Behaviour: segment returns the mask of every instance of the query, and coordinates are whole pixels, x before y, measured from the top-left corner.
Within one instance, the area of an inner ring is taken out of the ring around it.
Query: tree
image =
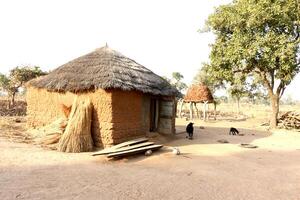
[[[248,95],[248,92],[246,88],[245,89],[245,85],[241,84],[236,84],[232,85],[232,86],[228,88],[228,91],[231,97],[232,96],[235,100],[236,98],[237,106],[238,113],[240,113],[240,102],[241,98]]]
[[[182,74],[178,72],[174,72],[172,73],[172,77],[171,81],[172,85],[176,87],[178,90],[179,91],[182,93],[182,90],[187,89],[187,85],[183,82],[182,81],[183,77],[184,78]]]
[[[207,86],[211,90],[212,94],[218,89],[226,87],[224,82],[223,79],[217,76],[216,77],[213,71],[211,71],[211,67],[207,63],[203,63],[201,68],[197,73],[193,80],[193,83],[198,84],[203,84]]]
[[[186,89],[187,89],[187,85],[183,82],[182,83],[183,75],[179,72],[174,72],[172,73],[172,77],[171,79],[165,76],[163,76],[163,80],[164,79],[177,89],[179,92],[176,96],[180,98],[183,96],[182,91]]]
[[[25,67],[17,67],[11,70],[8,76],[4,75],[5,74],[0,74],[0,87],[3,91],[7,92],[10,99],[10,105],[14,105],[15,100],[15,96],[21,87],[28,81],[39,76],[47,74],[45,73],[47,72],[43,72],[40,68],[36,66],[32,67],[28,66],[23,66]]]
[[[233,74],[239,72],[247,76],[252,76],[257,75],[257,81],[267,90],[272,109],[272,114],[270,120],[270,124],[272,128],[277,127],[277,120],[279,109],[279,101],[287,87],[299,71],[300,67],[299,54],[299,28],[300,24],[299,19],[300,12],[298,0],[287,0],[283,1],[265,0],[236,0],[229,4],[218,7],[214,13],[208,17],[207,25],[216,35],[215,43],[212,46],[212,50],[210,56],[211,61],[210,66],[217,76],[223,78],[227,81],[232,82]]]

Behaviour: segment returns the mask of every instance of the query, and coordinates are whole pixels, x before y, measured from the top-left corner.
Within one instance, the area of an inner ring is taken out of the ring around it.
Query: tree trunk
[[[215,101],[214,102],[214,120],[216,120],[216,107],[217,105]]]
[[[12,99],[10,99],[9,108],[10,108],[14,107],[15,103],[15,97],[16,93],[12,93],[10,98]]]
[[[270,127],[272,128],[276,128],[277,126],[277,121],[279,110],[279,97],[276,95],[272,95],[270,98],[272,110],[272,112],[270,120]]]
[[[237,109],[239,115],[240,113],[240,98],[237,98]]]

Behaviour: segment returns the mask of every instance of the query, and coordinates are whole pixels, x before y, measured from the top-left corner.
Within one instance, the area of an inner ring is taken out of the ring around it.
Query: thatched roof
[[[210,90],[206,85],[200,84],[198,85],[193,85],[189,87],[186,96],[185,94],[184,101],[187,102],[191,102],[202,103],[206,101],[207,101],[210,103],[212,103],[214,100],[212,94]]]
[[[76,92],[74,93],[98,89],[110,89],[133,90],[139,91],[156,95],[174,96],[178,91],[162,78],[143,66],[131,59],[126,57],[120,53],[106,46],[105,46],[85,55],[75,59],[59,67],[47,75],[30,81],[27,85],[39,88],[45,88],[50,91],[67,92],[65,91]]]

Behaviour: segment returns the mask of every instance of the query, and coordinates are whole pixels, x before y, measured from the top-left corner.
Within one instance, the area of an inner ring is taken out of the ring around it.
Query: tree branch
[[[274,71],[273,69],[270,73],[271,81],[272,92],[274,89]]]
[[[287,87],[283,87],[281,91],[281,93],[279,97],[280,99],[284,93],[284,92],[286,88]]]
[[[269,80],[268,80],[266,75],[265,72],[259,70],[256,72],[259,72],[259,74],[261,77],[264,83],[264,84],[266,87],[268,91],[270,96],[273,96],[274,95],[272,86],[270,84]]]
[[[282,96],[285,89],[285,85],[283,81],[281,80],[279,85],[278,86],[276,91],[276,95],[280,97]]]

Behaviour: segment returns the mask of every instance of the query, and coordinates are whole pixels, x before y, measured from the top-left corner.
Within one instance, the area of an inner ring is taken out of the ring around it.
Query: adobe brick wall
[[[60,117],[64,117],[61,104],[68,106],[72,105],[73,101],[76,96],[83,99],[90,98],[93,105],[92,134],[95,146],[104,147],[108,146],[141,136],[144,136],[149,129],[150,123],[150,99],[148,96],[138,92],[131,91],[109,90],[98,90],[94,92],[76,94],[68,92],[64,93],[50,92],[44,89],[39,89],[28,87],[27,89],[26,98],[28,106],[27,109],[27,125],[30,127],[38,127],[46,125],[54,121]]]
[[[147,122],[148,118],[148,110],[150,110],[150,104],[144,103],[146,96],[140,92],[130,91],[126,91],[114,90],[112,94],[112,120],[113,124],[112,131],[112,135],[113,143],[118,143],[123,142],[129,139],[134,138],[145,135],[148,130],[148,126]]]
[[[99,90],[95,91],[95,92],[76,94],[68,92],[64,93],[50,92],[44,89],[39,89],[28,87],[26,92],[27,110],[27,123],[28,127],[40,127],[49,124],[59,118],[64,116],[61,106],[62,103],[68,106],[72,105],[75,96],[83,99],[88,98],[92,101],[94,112],[93,110],[92,129],[92,136],[96,147],[97,146],[105,146],[105,144],[113,144],[112,133],[112,126],[113,128],[112,119],[112,95],[111,91]]]
[[[26,95],[27,105],[27,125],[30,127],[38,127],[46,125],[64,116],[61,104],[68,106],[72,105],[73,101],[76,96],[81,99],[89,98],[93,105],[92,131],[92,135],[95,145],[99,147],[106,147],[134,138],[144,136],[149,131],[150,125],[150,96],[134,91],[108,90],[97,90],[94,92],[76,94],[68,92],[64,93],[50,92],[44,89],[39,89],[28,87]],[[170,117],[166,123],[160,117],[159,124],[167,124],[168,126],[168,133],[174,132],[175,128],[175,116]],[[161,132],[165,132],[162,129]]]

